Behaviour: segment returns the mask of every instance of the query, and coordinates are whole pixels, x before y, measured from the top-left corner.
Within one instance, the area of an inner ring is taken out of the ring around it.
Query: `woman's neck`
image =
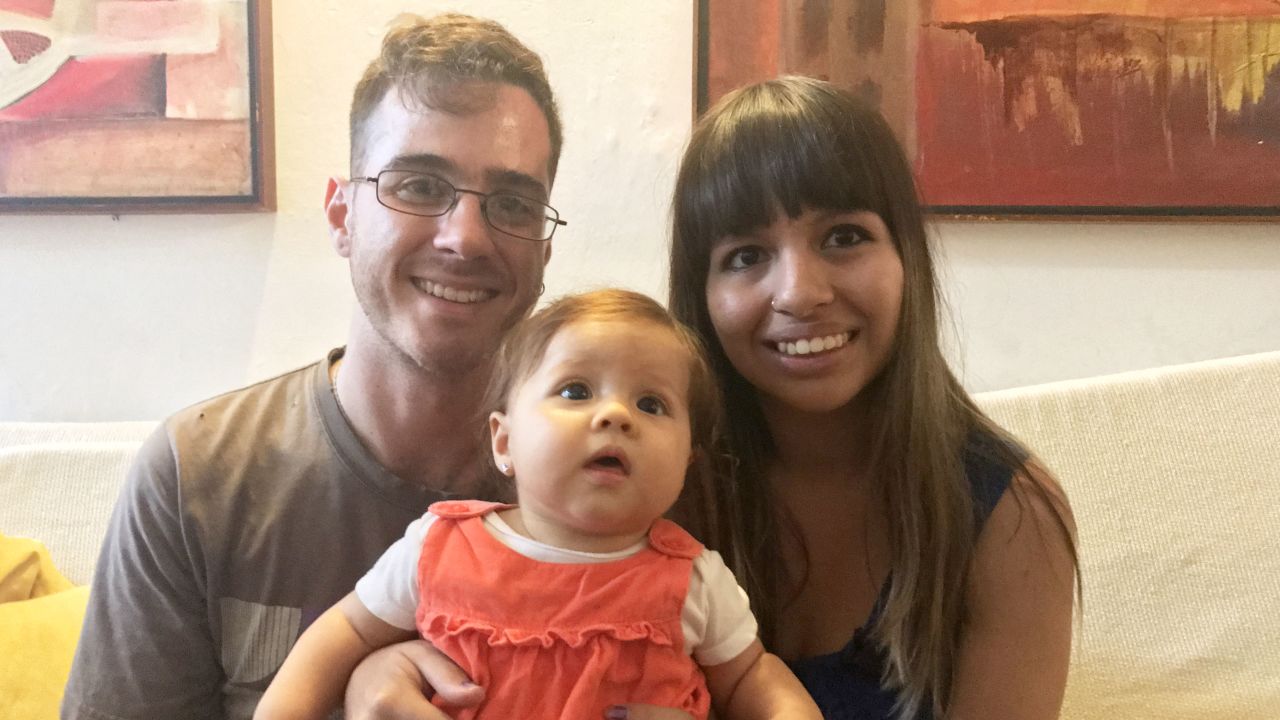
[[[860,406],[854,403],[827,413],[809,413],[781,403],[761,398],[761,408],[772,437],[775,453],[771,475],[785,475],[791,483],[801,479],[807,482],[847,482],[849,478],[864,476],[867,469],[869,424]]]

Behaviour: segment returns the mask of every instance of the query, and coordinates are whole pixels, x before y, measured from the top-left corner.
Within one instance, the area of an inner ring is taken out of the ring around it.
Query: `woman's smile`
[[[799,356],[816,355],[829,352],[844,347],[855,334],[852,330],[839,333],[809,337],[804,337],[794,340],[788,340],[766,341],[766,345],[771,346],[779,353],[789,356]]]

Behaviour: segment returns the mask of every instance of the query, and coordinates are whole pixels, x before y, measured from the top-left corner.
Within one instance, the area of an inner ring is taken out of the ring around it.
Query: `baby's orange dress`
[[[439,517],[426,532],[418,568],[420,600],[416,615],[418,631],[461,666],[475,682],[486,689],[486,700],[476,709],[449,709],[456,720],[530,718],[565,718],[599,720],[610,705],[644,703],[684,710],[700,720],[707,717],[710,700],[703,673],[685,650],[681,619],[694,559],[702,552],[702,544],[669,520],[658,520],[649,531],[649,546],[633,556],[612,562],[578,564],[549,563],[528,558],[501,543],[484,528],[482,515],[511,506],[475,501],[446,501],[433,504],[429,511]]]

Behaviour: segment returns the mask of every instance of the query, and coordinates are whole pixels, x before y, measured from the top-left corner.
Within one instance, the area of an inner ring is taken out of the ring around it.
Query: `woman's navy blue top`
[[[868,618],[843,649],[831,654],[801,659],[788,663],[817,703],[826,720],[888,720],[898,694],[879,685],[888,660],[872,639],[871,630],[881,615],[890,584],[887,579]],[[971,440],[965,459],[966,475],[972,487],[977,533],[1009,486],[1012,478],[1012,469],[991,459],[991,453],[982,453],[979,446],[984,440]],[[925,707],[917,715],[917,720],[932,720],[931,708]]]

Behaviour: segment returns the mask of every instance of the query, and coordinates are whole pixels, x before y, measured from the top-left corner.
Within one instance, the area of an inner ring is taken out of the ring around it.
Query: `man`
[[[63,718],[247,718],[302,628],[343,595],[430,502],[445,497],[487,495],[480,401],[494,351],[506,329],[527,314],[537,297],[558,214],[546,206],[561,147],[560,121],[540,59],[498,24],[459,15],[405,19],[392,29],[356,89],[351,112],[351,176],[328,180],[326,213],[335,250],[348,260],[358,305],[346,345],[315,365],[197,404],[170,417],[142,447],[113,516],[96,571],[88,611],[63,705]]]

